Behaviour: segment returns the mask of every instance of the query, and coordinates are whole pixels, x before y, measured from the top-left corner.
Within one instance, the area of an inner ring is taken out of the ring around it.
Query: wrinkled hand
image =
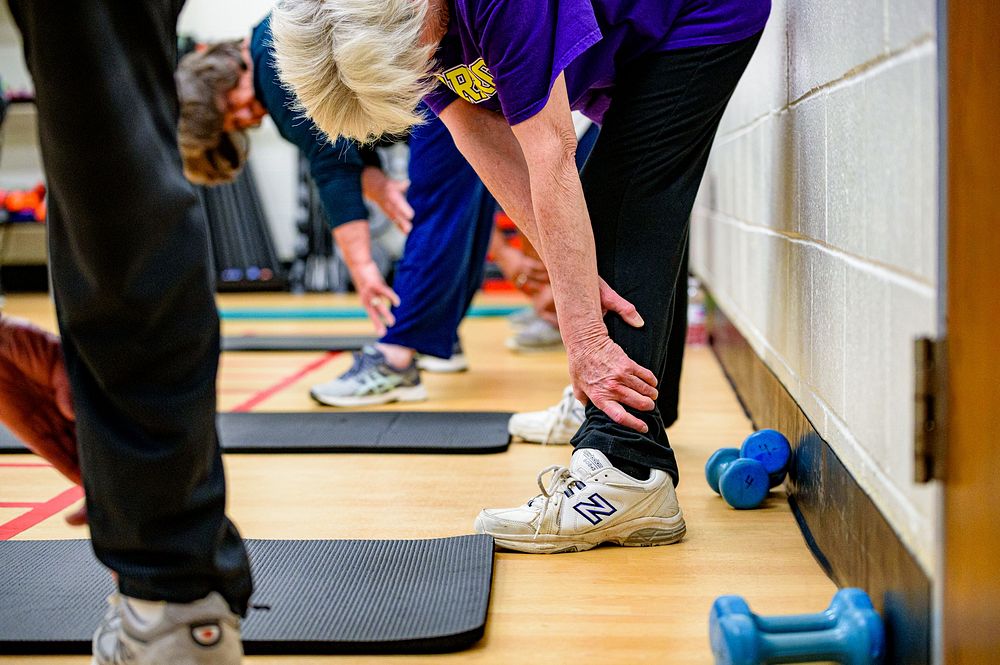
[[[588,340],[567,341],[570,372],[576,397],[583,403],[592,402],[617,423],[643,433],[649,432],[647,425],[626,411],[623,405],[642,411],[652,411],[658,394],[656,388],[657,380],[652,372],[631,360],[620,347],[605,334],[595,335]]]
[[[618,345],[609,338],[605,329],[579,341],[571,340],[567,342],[570,370],[576,397],[583,403],[592,402],[617,423],[644,433],[648,431],[646,424],[626,411],[623,405],[642,411],[651,411],[655,405],[657,380],[652,372],[632,361]],[[612,311],[633,327],[640,328],[645,325],[635,306],[621,296],[601,278],[599,284],[602,315]]]
[[[71,481],[80,485],[81,479],[75,429],[75,419],[69,383],[65,368],[59,339],[25,321],[8,317],[0,317],[0,420],[34,452],[44,458]],[[66,519],[76,525],[87,521],[84,507]]]
[[[400,181],[389,178],[379,169],[375,167],[364,167],[362,174],[362,191],[364,196],[376,204],[396,227],[405,234],[410,232],[414,215],[414,211],[406,199],[406,193],[410,184],[409,181]]]
[[[544,287],[549,284],[549,277],[544,264],[539,260],[529,256],[511,246],[505,246],[502,250],[498,251],[494,258],[504,277],[510,281],[520,290],[529,296],[537,293]]]
[[[378,268],[374,262],[368,262],[351,271],[353,281],[362,305],[373,323],[379,337],[386,335],[387,327],[395,324],[395,319],[391,312],[390,305],[399,306],[400,298],[385,282]]]

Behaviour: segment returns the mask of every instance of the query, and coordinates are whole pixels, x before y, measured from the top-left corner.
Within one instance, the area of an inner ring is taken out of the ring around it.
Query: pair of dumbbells
[[[717,451],[707,461],[705,471],[707,481],[712,490],[721,495],[730,506],[737,509],[752,509],[758,507],[766,498],[770,490],[783,482],[791,461],[791,447],[786,437],[775,429],[761,429],[747,437],[740,448],[724,448]]]
[[[753,614],[744,599],[738,596],[721,596],[714,602],[710,616],[710,639],[716,665],[768,665],[774,663],[834,662],[846,665],[877,665],[882,662],[885,651],[885,635],[883,623],[866,593],[860,589],[843,589],[836,594],[827,610],[818,614],[764,617]]]

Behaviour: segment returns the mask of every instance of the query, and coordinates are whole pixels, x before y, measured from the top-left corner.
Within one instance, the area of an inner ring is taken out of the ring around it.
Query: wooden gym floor
[[[717,447],[738,445],[751,427],[709,349],[690,346],[685,359],[680,422],[669,431],[683,474],[678,493],[689,531],[681,544],[654,548],[603,547],[585,553],[543,556],[498,552],[487,635],[472,651],[440,656],[360,657],[249,657],[248,664],[318,665],[322,663],[427,662],[510,663],[711,663],[706,619],[713,598],[726,592],[744,595],[756,611],[767,613],[809,612],[824,609],[835,589],[808,551],[783,495],[775,492],[761,510],[737,512],[728,508],[706,485],[702,471],[705,460]],[[246,538],[423,538],[467,534],[480,507],[518,505],[537,493],[535,474],[549,464],[568,464],[569,447],[515,444],[502,455],[237,455],[226,457],[230,513]],[[563,353],[515,355],[502,346],[509,329],[503,318],[468,319],[461,333],[472,370],[460,375],[424,375],[431,401],[403,408],[453,410],[534,410],[555,404],[568,381]],[[219,387],[220,410],[307,411],[321,409],[307,395],[309,385],[332,378],[350,362],[349,354],[299,353],[239,353],[222,357]],[[0,507],[0,535],[13,519],[17,539],[81,538],[87,531],[66,526],[61,517],[80,496],[55,471],[29,456],[0,456],[0,504],[44,502],[54,514],[29,527],[24,508]],[[293,334],[369,334],[366,321],[240,321],[223,323],[224,333]],[[351,297],[270,294],[220,296],[220,307],[357,307]],[[54,315],[45,296],[12,296],[3,310],[54,330]],[[88,657],[0,657],[0,664],[84,665]],[[478,304],[518,304],[515,296],[483,295]]]

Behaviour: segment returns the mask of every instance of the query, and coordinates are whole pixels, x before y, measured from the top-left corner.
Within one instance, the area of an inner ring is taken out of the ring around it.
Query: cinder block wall
[[[934,0],[776,0],[765,35],[722,123],[692,223],[692,265],[724,310],[798,401],[811,420],[887,517],[931,576],[937,567],[938,488],[913,484],[913,338],[935,333],[937,281],[937,99],[936,8]]]

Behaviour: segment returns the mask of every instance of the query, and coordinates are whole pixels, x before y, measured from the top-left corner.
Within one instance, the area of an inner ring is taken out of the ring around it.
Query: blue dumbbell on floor
[[[721,494],[728,504],[737,509],[750,509],[758,507],[766,498],[770,489],[783,482],[791,460],[791,448],[787,440],[781,433],[774,430],[765,429],[755,432],[746,438],[740,449],[730,448],[721,449],[712,455],[706,464],[705,471],[707,482],[715,492]]]
[[[860,589],[843,589],[836,594],[826,611],[816,614],[766,617],[753,614],[744,599],[738,596],[721,596],[714,602],[710,615],[710,639],[716,665],[767,665],[775,663],[796,663],[830,661],[848,665],[880,665],[885,654],[885,635],[882,621],[865,592]]]
[[[749,435],[744,441],[740,449],[740,457],[757,460],[763,464],[769,476],[769,486],[773,488],[781,484],[786,476],[791,460],[791,447],[788,440],[782,433],[772,429],[761,429]]]
[[[708,460],[705,468],[706,480],[713,491],[720,494],[729,505],[737,509],[750,509],[758,507],[766,498],[769,492],[769,476],[763,464],[756,460],[741,458],[739,448],[724,448],[715,452]]]

